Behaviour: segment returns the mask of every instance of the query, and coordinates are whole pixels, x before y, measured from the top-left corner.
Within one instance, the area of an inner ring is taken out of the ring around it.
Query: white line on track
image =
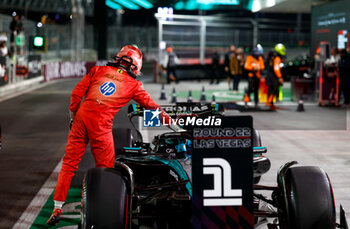
[[[49,177],[23,213],[12,228],[17,229],[30,228],[36,218],[52,193],[55,187],[59,172],[62,165],[62,161],[61,159]],[[9,85],[5,92],[3,89],[1,92],[0,102],[16,97],[21,95],[49,85],[59,81],[54,81],[42,83],[39,82],[43,80],[43,77],[38,77],[37,79],[31,80],[34,82],[26,83],[28,82],[21,83],[21,90],[16,90],[15,85]]]
[[[49,177],[26,209],[13,227],[13,229],[17,229],[30,228],[40,212],[42,208],[45,204],[55,188],[59,172],[61,168],[62,164],[62,160],[60,160],[60,161],[55,168]]]

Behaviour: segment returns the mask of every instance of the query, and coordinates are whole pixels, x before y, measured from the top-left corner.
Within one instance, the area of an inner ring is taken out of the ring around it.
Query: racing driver
[[[142,88],[141,82],[136,79],[140,73],[142,65],[142,52],[135,46],[127,45],[121,49],[119,53],[114,57],[115,61],[104,66],[95,66],[91,70],[76,86],[72,92],[70,107],[70,116],[74,121],[69,135],[61,170],[59,174],[56,189],[54,195],[54,209],[52,215],[46,223],[50,225],[57,225],[60,219],[62,207],[66,198],[74,172],[78,169],[78,164],[85,152],[88,141],[90,142],[91,150],[95,160],[95,167],[107,167],[112,168],[114,164],[115,156],[112,130],[113,120],[117,112],[131,100],[133,99],[146,109],[161,109],[161,120],[165,119],[164,124],[173,124],[171,127],[176,128],[171,119],[163,109],[151,99],[147,91]],[[83,96],[85,97],[82,103]]]

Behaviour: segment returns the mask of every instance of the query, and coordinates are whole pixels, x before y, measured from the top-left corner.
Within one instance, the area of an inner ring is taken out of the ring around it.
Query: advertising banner
[[[99,66],[106,65],[108,61],[99,61],[95,62],[57,62],[47,63],[44,67],[44,77],[45,81],[49,81],[59,79],[81,77],[85,76],[94,66]]]
[[[192,166],[193,184],[193,200],[192,198],[193,210],[192,223],[194,228],[198,229],[205,228],[246,228],[244,229],[254,228],[253,201],[253,161],[252,138],[252,116],[234,116],[230,117],[221,117],[221,126],[196,126],[193,130],[193,144]]]
[[[343,1],[338,1],[326,3],[318,6],[312,7],[311,21],[311,25],[312,47],[311,54],[314,55],[321,42],[329,42],[332,48],[345,49],[350,47],[349,39],[350,23],[349,25],[350,17],[350,1],[346,0],[341,0]]]

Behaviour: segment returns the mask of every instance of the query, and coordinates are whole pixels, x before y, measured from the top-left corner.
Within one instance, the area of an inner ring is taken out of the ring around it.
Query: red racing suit
[[[156,109],[161,107],[153,101],[148,93],[142,87],[141,82],[129,76],[127,72],[117,68],[109,66],[96,66],[77,84],[72,93],[71,98],[70,109],[75,115],[74,122],[68,137],[68,142],[65,151],[65,155],[63,159],[63,164],[58,179],[54,196],[54,200],[59,201],[65,201],[72,178],[85,151],[89,140],[92,153],[95,159],[95,167],[113,167],[115,158],[114,145],[112,133],[113,120],[117,112],[131,100],[133,99],[146,109]],[[171,118],[162,110],[161,116],[164,116],[165,123],[169,124]],[[84,96],[86,98],[81,102]]]

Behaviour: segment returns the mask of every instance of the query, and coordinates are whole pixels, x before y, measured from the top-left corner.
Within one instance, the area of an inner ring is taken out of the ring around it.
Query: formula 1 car
[[[116,159],[114,168],[94,168],[89,170],[85,177],[83,186],[81,220],[81,228],[97,229],[102,228],[192,228],[191,218],[192,210],[191,142],[192,136],[190,127],[186,128],[186,132],[168,132],[155,136],[152,143],[145,143],[139,130],[135,128],[137,133],[135,137],[131,129],[114,129],[113,132],[116,144]],[[262,175],[270,170],[270,161],[265,155],[267,151],[262,145],[261,139],[258,131],[254,130],[253,134],[254,214],[256,227],[261,226],[265,221],[266,228],[275,229],[339,228],[348,229],[344,211],[340,209],[340,224],[336,224],[335,204],[332,187],[328,176],[321,168],[308,166],[294,166],[297,162],[289,162],[282,166],[277,175],[277,187],[258,185]],[[199,116],[222,116],[220,105],[181,104],[182,110],[191,110],[192,114]],[[143,109],[133,104],[129,109],[129,115],[131,124],[133,117],[142,115]],[[272,191],[271,198],[258,193],[262,190]],[[193,107],[200,107],[196,112]]]

